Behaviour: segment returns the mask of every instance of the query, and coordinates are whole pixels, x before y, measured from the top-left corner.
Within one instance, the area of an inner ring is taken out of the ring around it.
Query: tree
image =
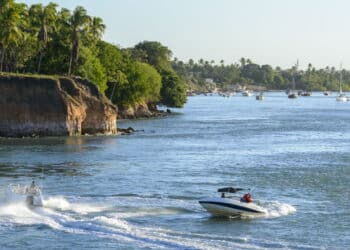
[[[146,53],[147,57],[145,62],[151,65],[156,68],[159,73],[163,70],[167,70],[171,69],[170,62],[170,60],[172,53],[167,47],[162,45],[161,43],[152,41],[145,41],[136,45],[135,48],[136,50],[140,50]]]
[[[180,79],[176,73],[170,70],[171,71],[163,71],[161,75],[162,75],[162,87],[160,92],[161,94],[161,103],[169,107],[173,107],[182,108],[186,101],[186,88],[184,84]]]
[[[108,89],[106,93],[119,107],[123,108],[143,102],[148,103],[157,103],[160,97],[161,81],[161,77],[155,68],[146,63],[130,61],[125,73],[120,73],[120,79],[116,79],[116,83],[110,83]]]
[[[246,64],[246,59],[242,57],[240,60],[241,68],[243,68]]]
[[[46,6],[41,5],[43,4],[38,4],[32,5],[29,11],[30,16],[32,20],[32,25],[38,27],[37,37],[39,45],[39,59],[38,63],[37,72],[40,73],[41,65],[43,56],[46,50],[49,39],[49,35],[54,29],[55,24],[57,17],[57,11],[56,9],[58,5],[54,3],[50,3]]]
[[[120,76],[120,72],[122,72],[126,71],[127,64],[127,60],[128,60],[121,50],[116,46],[108,43],[107,42],[99,41],[97,44],[97,56],[102,64],[106,71],[107,77],[107,81],[110,82],[115,82],[117,81],[119,76]]]
[[[86,28],[88,24],[90,19],[86,11],[83,7],[79,6],[77,6],[69,20],[70,27],[71,31],[71,53],[69,65],[68,75],[71,75],[72,70],[77,63],[78,62],[79,54],[79,49],[81,41],[81,35],[84,31]]]
[[[188,63],[190,67],[191,70],[194,64],[194,60],[193,59],[189,59]]]
[[[54,28],[50,30],[49,37],[47,45],[45,49],[45,56],[42,57],[42,62],[40,68],[40,73],[49,74],[67,74],[69,67],[71,52],[71,25],[70,27],[71,12],[67,9],[63,8],[57,12]],[[29,71],[37,71],[37,61],[32,61],[28,67]]]
[[[106,26],[103,22],[102,18],[96,17],[95,17],[90,18],[90,19],[87,32],[88,32],[88,40],[91,44],[96,45],[96,44],[101,38],[106,28]]]
[[[261,83],[265,83],[263,84],[268,85],[272,83],[274,79],[274,73],[273,68],[269,65],[262,65],[260,71],[261,69],[262,75]]]
[[[105,70],[98,58],[97,59],[89,49],[85,47],[81,47],[81,55],[79,58],[79,65],[76,72],[78,75],[91,81],[95,84],[102,93],[107,89],[107,78]]]
[[[4,60],[7,48],[12,43],[16,44],[22,34],[22,32],[19,27],[23,20],[21,15],[23,14],[25,9],[23,4],[17,4],[10,0],[10,1],[3,0],[1,3],[0,16],[0,21],[1,25],[0,34],[1,54],[0,63],[0,73],[3,69]]]

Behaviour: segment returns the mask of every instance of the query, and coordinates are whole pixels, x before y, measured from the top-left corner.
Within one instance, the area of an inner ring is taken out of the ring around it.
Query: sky
[[[85,7],[88,11],[89,15],[102,17],[107,27],[103,40],[117,44],[122,48],[131,47],[144,40],[157,41],[168,47],[179,60],[187,61],[191,58],[196,61],[200,59],[220,61],[224,60],[226,64],[238,62],[241,57],[249,58],[256,63],[288,68],[292,66],[299,60],[301,68],[305,68],[311,62],[316,68],[328,66],[339,67],[341,62],[343,67],[350,69],[350,1],[346,0],[52,0],[62,7],[73,9],[79,5]],[[27,4],[51,2],[44,0],[16,0]]]

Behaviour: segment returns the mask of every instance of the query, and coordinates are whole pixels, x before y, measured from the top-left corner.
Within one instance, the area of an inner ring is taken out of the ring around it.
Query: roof
[[[227,193],[234,193],[238,192],[245,189],[240,188],[226,187],[224,188],[222,188],[218,189],[218,192]]]

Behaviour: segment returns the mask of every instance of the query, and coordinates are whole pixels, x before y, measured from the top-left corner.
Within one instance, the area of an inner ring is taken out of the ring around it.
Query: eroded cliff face
[[[148,104],[144,102],[140,102],[140,103],[130,106],[126,107],[121,107],[119,110],[118,115],[118,119],[135,119],[142,118],[161,117],[166,115],[166,113],[165,112],[157,110],[157,108],[155,104]]]
[[[116,128],[117,111],[115,106],[111,104],[107,98],[99,92],[95,85],[87,81],[81,79],[61,78],[42,78],[24,76],[0,75],[0,136],[11,137],[16,137],[37,135],[42,136],[52,136],[94,134],[112,134],[116,133],[117,127]]]

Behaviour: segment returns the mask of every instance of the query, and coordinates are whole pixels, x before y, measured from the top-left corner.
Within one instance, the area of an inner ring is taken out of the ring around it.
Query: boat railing
[[[10,184],[9,187],[10,191],[11,191],[16,194],[21,195],[30,195],[34,196],[41,195],[41,191],[39,187],[37,186],[32,187],[30,186],[26,186],[18,184]]]

